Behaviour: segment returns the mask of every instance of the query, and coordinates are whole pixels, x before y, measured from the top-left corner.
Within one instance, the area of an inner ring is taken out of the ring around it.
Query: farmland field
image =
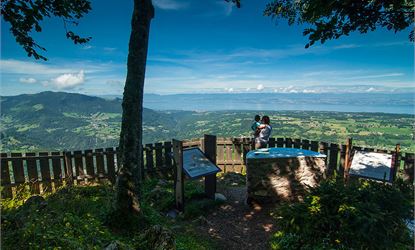
[[[205,134],[212,134],[222,137],[239,137],[251,135],[250,127],[255,114],[266,115],[270,116],[273,128],[272,137],[289,137],[340,143],[344,143],[347,137],[352,137],[356,145],[393,149],[397,143],[401,144],[403,151],[415,152],[414,134],[413,133],[414,119],[413,115],[378,113],[360,113],[309,111],[208,111],[201,112],[189,111],[156,111],[149,109],[144,109],[143,143],[171,140],[173,138],[182,139],[201,138]],[[23,151],[56,150],[71,150],[117,146],[120,129],[121,113],[121,101],[117,99],[109,100],[77,94],[46,92],[33,95],[24,95],[12,97],[2,97],[1,102],[2,107],[0,125],[2,143],[0,148],[0,152]]]

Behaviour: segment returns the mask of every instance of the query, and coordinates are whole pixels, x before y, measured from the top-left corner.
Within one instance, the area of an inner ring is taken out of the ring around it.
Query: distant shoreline
[[[263,112],[267,111],[282,112],[292,111],[315,112],[332,112],[355,113],[375,113],[415,115],[415,93],[408,93],[304,93],[214,93],[192,94],[174,94],[168,95],[148,94],[144,94],[144,107],[155,110],[162,111],[171,111],[175,110],[180,111],[210,112],[217,111],[259,111]],[[73,95],[88,96],[92,98],[102,98],[108,100],[122,99],[122,95],[109,95],[93,96],[74,93],[68,93]],[[16,97],[14,96],[2,96],[1,98]],[[68,92],[52,92],[55,93],[66,93]],[[29,95],[38,95],[36,94],[26,94]]]
[[[144,100],[144,106],[151,109],[158,110],[205,111],[245,110],[258,111],[307,111],[330,112],[375,113],[402,114],[415,115],[414,98],[414,93],[389,94],[371,93],[347,94],[299,94],[261,93],[259,94],[197,94],[175,95],[160,96],[156,95],[145,95]]]

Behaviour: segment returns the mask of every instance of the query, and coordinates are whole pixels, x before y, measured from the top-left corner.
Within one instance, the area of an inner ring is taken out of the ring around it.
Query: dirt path
[[[217,190],[226,196],[227,202],[214,212],[206,217],[206,220],[202,223],[198,229],[201,233],[209,235],[214,241],[218,242],[222,249],[236,249],[240,250],[245,249],[269,249],[269,238],[275,230],[275,220],[270,215],[270,208],[257,205],[249,206],[244,204],[245,196],[246,192],[245,187],[227,187],[225,190]]]

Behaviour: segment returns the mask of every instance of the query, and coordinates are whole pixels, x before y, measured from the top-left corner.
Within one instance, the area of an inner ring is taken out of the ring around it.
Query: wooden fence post
[[[44,156],[39,160],[40,164],[40,169],[42,181],[42,192],[52,192],[51,177],[50,171],[49,156],[48,158],[49,154],[48,152],[41,152],[40,151],[39,156]]]
[[[328,143],[326,142],[320,142],[319,145],[319,152],[326,155],[326,158],[324,158],[325,163],[326,167],[328,167],[328,163],[327,165],[328,159]]]
[[[243,165],[247,164],[246,163],[246,155],[251,149],[252,139],[250,138],[243,138],[243,149],[242,147],[243,153]]]
[[[311,141],[311,143],[310,147],[311,151],[319,152],[319,142],[317,141]]]
[[[330,145],[329,151],[328,172],[330,176],[334,171],[337,171],[337,165],[339,149],[338,144],[332,143]]]
[[[163,144],[158,142],[158,143],[153,144],[155,145],[155,157],[156,155],[155,166],[156,170],[161,170],[164,164],[163,163],[163,155],[162,149],[163,151]]]
[[[301,146],[301,139],[294,139],[294,148],[300,148]]]
[[[346,142],[345,158],[344,165],[344,177],[347,182],[349,175],[349,169],[351,164],[350,160],[351,162],[350,156],[351,158],[352,144],[352,138],[348,138]]]
[[[284,147],[284,138],[277,138],[276,143],[278,148],[279,147]]]
[[[61,158],[62,160],[61,152],[51,152],[53,179],[54,186],[55,190],[60,187],[62,186],[62,173]]]
[[[392,182],[396,179],[396,175],[400,167],[400,144],[396,144],[394,153],[393,154],[393,161],[391,165],[391,182]]]
[[[104,149],[102,148],[101,148],[93,150],[95,151],[96,169],[96,175],[98,179],[98,180],[104,178],[105,176],[105,169],[104,156],[104,152],[103,154]]]
[[[106,148],[105,151],[107,166],[107,170],[108,178],[112,184],[115,184],[116,180],[115,163],[115,153],[114,148]]]
[[[274,148],[276,144],[276,139],[274,137],[270,137],[272,138],[269,138],[268,145],[269,148]]]
[[[94,178],[95,177],[93,161],[93,157],[92,150],[84,150],[85,160],[86,178],[87,179],[89,180]]]
[[[310,141],[306,139],[302,140],[302,149],[304,149],[309,150],[310,148]]]
[[[1,153],[0,155],[1,161],[0,165],[1,171],[1,183],[3,187],[3,189],[1,195],[2,198],[11,198],[12,196],[12,190],[10,186],[11,182],[10,177],[9,167],[6,153]]]
[[[409,181],[410,181],[410,183],[414,184],[414,169],[415,157],[413,153],[405,153],[404,161],[403,178],[404,180]]]
[[[176,209],[180,211],[184,211],[184,182],[183,161],[183,143],[184,142],[173,139],[172,143],[173,145],[173,155],[175,163],[175,184],[174,182],[175,190],[175,199]]]
[[[293,144],[293,142],[291,138],[285,138],[285,147],[288,148],[292,148]]]
[[[153,144],[149,143],[150,144],[145,144],[145,148],[146,162],[146,170],[148,174],[153,173],[154,169],[153,151]]]
[[[210,135],[204,135],[204,149],[205,149],[204,153],[207,158],[213,163],[216,165],[216,136]],[[213,174],[205,176],[205,194],[210,198],[214,198],[216,191],[216,173]]]
[[[64,161],[65,177],[67,185],[73,185],[73,176],[72,159],[72,155],[70,151],[68,152],[65,151],[63,152],[64,156]]]
[[[26,152],[25,157],[29,157],[26,159],[27,171],[28,177],[31,193],[35,194],[39,194],[40,192],[39,176],[37,166],[37,162],[35,156],[36,158],[36,153],[27,153]]]
[[[172,146],[171,142],[167,141],[165,142],[164,143],[165,162],[165,167],[170,168],[172,165],[172,159],[171,155],[172,151]]]
[[[14,176],[15,184],[17,185],[25,183],[24,169],[23,165],[22,154],[20,153],[11,153],[12,161],[11,159],[12,164],[13,176]]]

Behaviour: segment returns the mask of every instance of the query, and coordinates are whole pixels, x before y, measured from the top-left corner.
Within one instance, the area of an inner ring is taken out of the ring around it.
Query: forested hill
[[[396,143],[400,143],[403,150],[414,152],[415,148],[413,130],[414,119],[412,115],[375,113],[359,113],[300,111],[226,111],[204,112],[180,111],[156,111],[149,109],[144,109],[143,120],[144,143],[170,140],[174,138],[182,139],[199,138],[205,133],[228,137],[251,136],[250,125],[255,114],[270,115],[273,128],[273,136],[299,138],[331,142],[344,143],[347,137],[352,136],[356,144],[382,148],[393,148]],[[64,149],[71,150],[117,146],[120,129],[121,113],[121,99],[106,99],[78,94],[59,92],[43,92],[38,94],[1,97],[1,111],[0,126],[2,142],[0,148],[1,152],[19,151],[60,150]]]
[[[117,145],[120,128],[121,114],[121,99],[117,99],[109,100],[101,98],[78,94],[61,92],[43,92],[36,94],[28,94],[6,97],[1,97],[1,125],[2,151],[15,150],[22,150],[81,149],[93,147],[104,147]],[[150,122],[152,127],[174,127],[175,123],[171,116],[153,111],[149,109],[144,109],[144,115],[145,125]],[[158,139],[156,129],[150,136],[152,140]]]

